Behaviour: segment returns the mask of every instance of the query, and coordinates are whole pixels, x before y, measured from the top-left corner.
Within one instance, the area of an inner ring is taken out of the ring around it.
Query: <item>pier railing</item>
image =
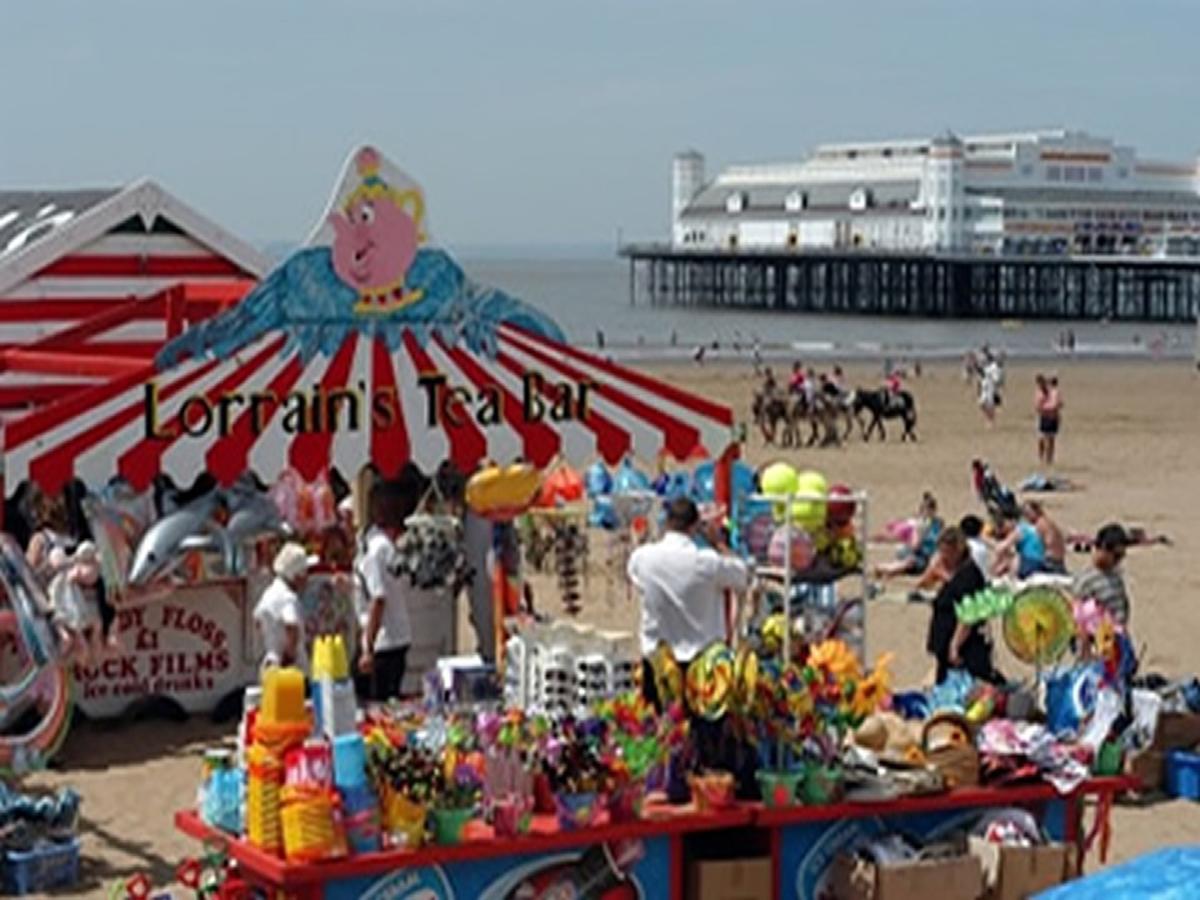
[[[934,317],[1105,320],[1175,323],[1195,320],[1200,306],[1200,258],[1124,256],[1004,256],[973,254],[942,254],[876,250],[744,249],[681,248],[665,244],[628,244],[617,251],[630,262],[630,302],[663,306]]]

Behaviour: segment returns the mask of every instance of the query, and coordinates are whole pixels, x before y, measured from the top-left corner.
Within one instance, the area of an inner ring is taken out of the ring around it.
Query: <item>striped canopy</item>
[[[406,331],[393,349],[380,337],[352,330],[333,354],[300,355],[281,330],[264,333],[235,352],[213,358],[194,356],[162,370],[150,366],[80,392],[4,425],[4,478],[10,492],[27,478],[54,492],[74,477],[93,487],[119,474],[141,490],[160,472],[186,484],[206,470],[226,485],[248,470],[270,482],[289,466],[310,479],[332,466],[349,476],[370,461],[388,477],[410,461],[428,472],[449,459],[467,473],[485,458],[501,464],[521,457],[541,467],[559,455],[577,466],[597,457],[612,465],[629,453],[647,460],[665,453],[678,459],[723,452],[731,438],[731,410],[512,323],[498,327],[496,353],[486,354]]]

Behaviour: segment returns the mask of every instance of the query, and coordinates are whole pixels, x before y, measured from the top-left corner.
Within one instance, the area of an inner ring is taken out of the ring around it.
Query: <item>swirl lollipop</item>
[[[693,712],[710,721],[714,721],[724,716],[728,709],[733,690],[734,676],[734,655],[728,646],[720,642],[714,642],[706,647],[688,667],[685,687],[687,704]]]

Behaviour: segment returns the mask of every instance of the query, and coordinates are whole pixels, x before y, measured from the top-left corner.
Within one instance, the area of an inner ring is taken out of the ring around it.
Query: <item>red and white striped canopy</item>
[[[27,478],[54,492],[74,477],[93,487],[121,474],[140,490],[161,472],[184,484],[207,470],[227,485],[248,470],[269,481],[291,466],[308,479],[333,466],[348,476],[370,462],[390,476],[410,461],[429,472],[448,458],[468,473],[486,458],[501,464],[521,457],[541,467],[559,455],[578,466],[597,456],[612,465],[628,453],[648,460],[666,453],[678,459],[723,452],[731,439],[732,414],[727,408],[572,347],[506,324],[499,327],[499,351],[491,358],[432,339],[424,346],[408,331],[393,352],[379,339],[353,332],[332,356],[285,353],[285,334],[272,331],[224,359],[189,359],[161,373],[150,367],[83,391],[4,425],[4,477],[10,491]]]

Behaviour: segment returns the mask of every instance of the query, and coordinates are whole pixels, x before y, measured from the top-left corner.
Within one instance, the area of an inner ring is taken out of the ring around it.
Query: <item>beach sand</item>
[[[1111,519],[1170,534],[1176,546],[1134,549],[1127,563],[1136,642],[1146,647],[1142,668],[1173,676],[1200,670],[1200,571],[1193,562],[1200,557],[1200,465],[1200,380],[1186,363],[1078,363],[1058,363],[1066,407],[1056,472],[1083,484],[1082,492],[1043,495],[1049,512],[1066,528],[1089,532]],[[172,813],[194,801],[202,748],[230,737],[233,730],[196,719],[184,724],[157,722],[78,727],[71,735],[59,769],[30,779],[36,786],[72,785],[83,795],[84,886],[68,895],[104,898],[109,880],[145,870],[159,885],[168,881],[177,862],[200,848],[172,830]],[[873,524],[910,514],[923,490],[934,490],[948,519],[977,509],[969,482],[969,461],[984,456],[1012,487],[1038,468],[1031,404],[1033,364],[1009,366],[1005,400],[994,431],[985,428],[971,391],[954,365],[927,366],[922,377],[911,382],[919,408],[918,444],[901,444],[894,429],[887,443],[864,444],[856,437],[843,449],[784,451],[765,447],[754,433],[744,455],[753,464],[781,457],[868,491]],[[923,649],[928,607],[880,599],[868,611],[868,654],[895,651],[894,669],[899,685],[918,685],[930,667]],[[1120,861],[1162,845],[1200,842],[1200,818],[1194,805],[1178,801],[1116,810],[1111,861]],[[700,368],[689,364],[646,368],[696,393],[730,404],[740,418],[747,417],[754,380],[748,365],[724,364]],[[592,577],[584,617],[610,626],[636,629],[637,609],[618,583],[602,575]],[[878,366],[849,366],[851,384],[877,384]],[[1029,676],[1028,670],[1002,656],[1001,666],[1011,674]],[[602,570],[603,548],[595,549],[593,566]],[[872,558],[887,558],[888,548],[878,548]],[[551,612],[558,601],[549,598],[541,606]],[[1071,564],[1081,566],[1086,558],[1073,554]]]

